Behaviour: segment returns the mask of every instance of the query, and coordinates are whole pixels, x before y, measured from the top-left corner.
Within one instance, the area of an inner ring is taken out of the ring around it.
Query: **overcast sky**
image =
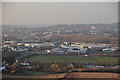
[[[104,23],[111,23],[118,22],[118,3],[116,2],[73,2],[63,2],[65,3],[59,2],[25,2],[7,2],[9,3],[4,2],[2,5],[3,13],[2,17],[3,24],[17,25],[36,24],[87,24]]]

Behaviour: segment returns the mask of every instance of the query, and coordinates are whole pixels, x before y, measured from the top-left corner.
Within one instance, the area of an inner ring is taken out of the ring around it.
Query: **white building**
[[[68,53],[75,54],[83,54],[87,52],[88,48],[83,48],[76,47],[68,49]]]
[[[64,54],[66,52],[64,51],[63,50],[59,48],[56,48],[52,50],[53,53],[62,54]]]
[[[46,46],[50,46],[54,47],[57,46],[53,43],[26,43],[25,46],[37,47]]]

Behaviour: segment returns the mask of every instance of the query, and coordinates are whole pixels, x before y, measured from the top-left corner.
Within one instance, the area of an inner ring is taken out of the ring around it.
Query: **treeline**
[[[56,73],[61,73],[68,72],[75,69],[83,69],[90,70],[88,69],[87,69],[85,64],[82,62],[70,62],[63,61],[59,62],[45,62],[31,63],[31,65],[29,66],[24,66],[20,65],[20,62],[15,62],[14,64],[7,66],[7,71],[2,72],[5,73],[6,73],[9,74],[7,73],[14,74],[24,74],[25,69],[26,70],[37,71],[41,72]],[[98,65],[102,65],[101,64],[105,66],[110,66],[111,62],[105,62],[107,61],[98,63]]]

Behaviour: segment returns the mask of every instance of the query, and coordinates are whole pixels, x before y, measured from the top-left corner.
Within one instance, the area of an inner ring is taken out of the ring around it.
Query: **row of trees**
[[[8,66],[7,65],[7,69],[6,67],[7,71],[3,71],[3,73],[7,73],[8,75],[8,73],[13,74],[20,74],[24,73],[25,70],[30,70],[43,72],[56,73],[63,72],[67,72],[67,71],[72,69],[76,67],[72,64],[69,64],[69,65],[65,63],[58,63],[60,64],[56,63],[51,63],[41,62],[38,64],[39,63],[35,64],[37,63],[30,65],[32,66],[24,66],[20,65],[20,62],[15,62],[15,63]],[[31,67],[31,69],[27,68],[30,67]]]
[[[32,63],[31,65],[31,69],[27,68],[30,66],[21,66],[19,62],[15,62],[14,64],[8,66],[8,70],[7,73],[17,74],[21,74],[24,72],[22,71],[29,70],[38,71],[43,72],[56,73],[67,72],[73,70],[71,69],[85,68],[85,63],[84,66],[82,62],[76,63],[69,63],[65,61],[62,61],[58,63],[46,62]],[[101,66],[101,64],[105,66],[110,66],[111,62],[107,61],[109,62],[99,62],[98,66],[100,64]]]

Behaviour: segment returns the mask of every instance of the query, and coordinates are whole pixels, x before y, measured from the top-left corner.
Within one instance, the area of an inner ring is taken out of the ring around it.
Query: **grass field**
[[[117,65],[118,63],[118,58],[116,57],[103,57],[97,56],[87,57],[79,55],[38,55],[34,56],[28,59],[32,62],[63,62],[64,61],[68,62],[72,62],[83,63],[90,62],[99,63],[97,64],[101,63],[102,65],[102,63],[106,64]]]
[[[26,70],[22,72],[25,74],[32,75],[47,75],[51,73],[46,72],[34,71]]]

